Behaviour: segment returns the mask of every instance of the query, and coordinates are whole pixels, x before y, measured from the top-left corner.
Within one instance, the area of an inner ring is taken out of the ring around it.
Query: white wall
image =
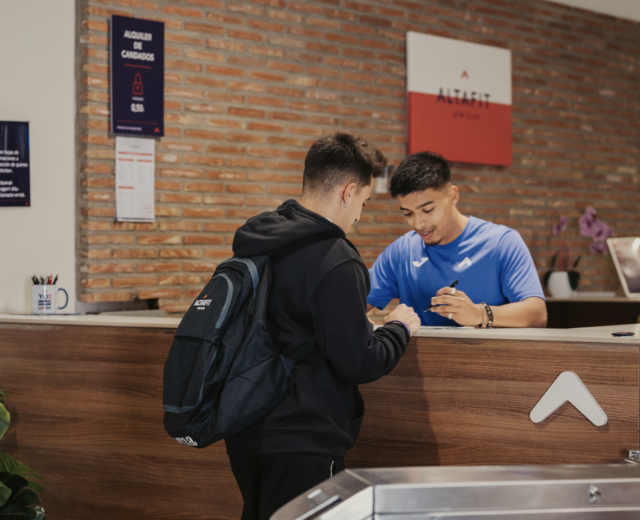
[[[620,18],[626,18],[635,21],[640,21],[640,0],[551,0],[555,2],[568,5],[579,8],[613,16]]]
[[[0,0],[0,120],[29,121],[30,155],[31,207],[0,207],[0,312],[30,313],[30,275],[59,274],[58,286],[64,287],[69,293],[71,302],[64,312],[74,312],[76,299],[75,214],[75,90],[74,70],[75,43],[75,0]]]

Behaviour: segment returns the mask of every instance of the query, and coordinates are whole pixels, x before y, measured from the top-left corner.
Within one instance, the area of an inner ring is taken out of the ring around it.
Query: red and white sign
[[[451,162],[503,165],[511,165],[511,54],[510,50],[413,32],[407,32],[407,61],[409,117],[409,152],[431,151],[439,153]]]

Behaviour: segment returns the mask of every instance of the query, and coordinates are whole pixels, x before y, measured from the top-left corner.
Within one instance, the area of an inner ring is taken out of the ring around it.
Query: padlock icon
[[[133,94],[137,96],[139,96],[143,95],[143,87],[142,78],[140,73],[136,73],[134,77],[133,88]]]

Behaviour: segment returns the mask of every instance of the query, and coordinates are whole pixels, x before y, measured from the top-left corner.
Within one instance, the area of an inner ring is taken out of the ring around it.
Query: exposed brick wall
[[[407,136],[405,97],[405,34],[408,29],[512,49],[513,60],[513,164],[510,168],[455,164],[454,177],[462,192],[462,211],[513,227],[523,234],[541,273],[560,244],[550,229],[561,214],[571,218],[568,236],[574,251],[582,252],[583,287],[594,291],[619,288],[610,257],[587,253],[589,240],[578,236],[577,219],[587,205],[595,205],[602,219],[615,226],[618,235],[640,234],[638,166],[640,146],[640,25],[539,0],[422,0],[330,0],[320,1],[248,0],[244,2],[212,0],[78,0],[78,168],[79,202],[78,263],[80,300],[91,302],[157,298],[167,312],[183,312],[218,263],[230,256],[233,231],[249,217],[300,195],[303,160],[310,144],[320,135],[341,129],[356,132],[379,146],[396,165],[405,157]],[[108,20],[111,13],[164,21],[166,25],[165,137],[157,141],[156,172],[156,224],[114,223],[114,138],[109,132]],[[350,236],[369,263],[407,227],[388,195],[377,195],[367,206],[361,222]]]

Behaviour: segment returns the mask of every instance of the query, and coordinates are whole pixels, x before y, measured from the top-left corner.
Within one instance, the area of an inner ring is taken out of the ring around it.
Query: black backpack
[[[245,429],[271,410],[285,397],[289,384],[288,379],[297,361],[307,355],[315,345],[314,341],[304,341],[290,358],[282,355],[269,336],[266,326],[268,298],[271,280],[268,255],[249,258],[233,258],[219,264],[214,274],[183,318],[177,330],[164,369],[163,394],[164,426],[168,434],[182,444],[202,448]]]

